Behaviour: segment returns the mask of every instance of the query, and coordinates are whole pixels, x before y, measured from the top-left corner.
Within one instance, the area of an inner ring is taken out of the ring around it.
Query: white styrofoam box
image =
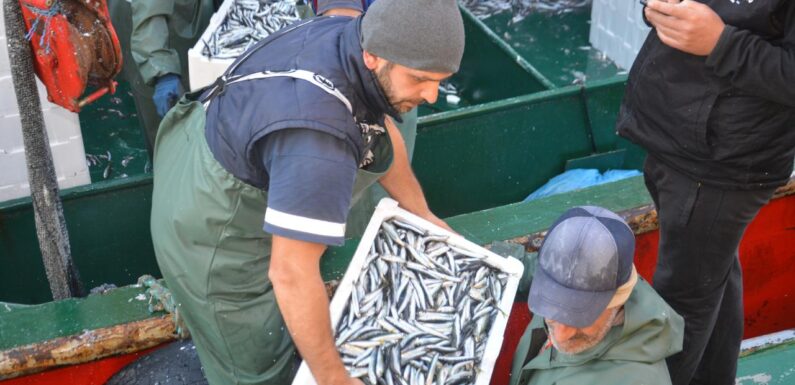
[[[18,188],[23,184],[18,182],[23,179],[27,185],[27,172],[25,156],[24,152],[15,152],[13,153],[0,153],[0,165],[2,165],[2,172],[0,172],[0,186],[5,187],[14,186]]]
[[[64,142],[79,141],[82,143],[82,136],[79,121],[75,125],[75,120],[77,119],[77,115],[63,108],[54,108],[44,111],[44,120],[45,124],[51,144]],[[85,161],[85,155],[82,146],[79,150],[82,154],[82,160]],[[77,157],[78,153],[73,156]]]
[[[10,73],[10,68],[5,72],[0,72],[0,117],[18,113],[17,101],[13,86],[13,82]],[[0,63],[4,63],[8,64],[8,55],[4,56],[0,56]]]
[[[29,195],[30,191],[28,182],[21,125],[16,97],[10,72],[10,64],[5,36],[5,23],[0,6],[0,201],[17,198]],[[53,160],[59,185],[62,189],[91,183],[87,166],[78,115],[70,112],[47,101],[47,90],[37,78],[37,85],[45,124],[53,156]]]
[[[207,28],[197,42],[195,46],[188,51],[189,82],[191,90],[197,90],[216,81],[234,61],[234,59],[214,59],[208,58],[202,54],[205,41],[209,41],[212,33],[216,31],[223,21],[232,5],[235,0],[225,0],[221,6],[211,18]]]
[[[382,224],[385,220],[396,218],[432,233],[445,235],[449,237],[447,243],[462,249],[469,250],[486,256],[485,262],[493,267],[509,274],[505,289],[498,305],[499,310],[489,331],[485,349],[476,380],[475,385],[487,385],[490,381],[493,369],[503,342],[503,336],[512,307],[514,299],[524,267],[517,259],[503,257],[467,240],[460,235],[453,233],[398,207],[398,203],[392,199],[384,198],[379,203],[374,212],[343,278],[335,293],[330,305],[330,316],[333,330],[336,330],[352,292],[355,281],[364,267],[364,263],[372,245]],[[303,361],[291,385],[317,385],[306,363]]]
[[[91,183],[89,171],[86,162],[82,137],[80,133],[76,115],[66,112],[67,115],[73,115],[74,122],[69,119],[61,118],[63,125],[48,124],[47,129],[58,185],[62,189],[83,185]],[[0,117],[0,171],[0,202],[29,195],[30,193],[20,119],[18,115]],[[45,113],[45,122],[52,116],[49,112],[61,110],[53,109]],[[62,140],[56,139],[62,135],[74,134],[76,130],[77,136],[64,136]]]
[[[78,146],[72,141],[63,141],[65,142],[51,143],[51,148],[53,159],[59,159],[55,164],[56,175],[60,178],[71,179],[78,177],[82,172],[88,172],[87,164],[83,146]]]
[[[636,0],[593,0],[591,20],[590,42],[593,47],[603,52],[618,65],[625,69],[631,68],[632,64],[648,34],[650,29],[644,22],[642,16],[643,5]]]
[[[5,36],[1,35],[5,32],[0,30],[0,58],[8,58],[7,42]],[[10,65],[9,61],[5,60],[0,60],[0,74],[10,73]]]
[[[23,138],[20,118],[16,114],[14,115],[6,116],[0,115],[0,154],[23,151],[21,144],[23,143]],[[4,170],[6,166],[0,163],[0,164]]]
[[[18,115],[18,107],[12,78],[10,72],[5,73],[0,73],[0,90],[4,90],[0,94],[0,116],[14,115]],[[47,98],[47,90],[43,83],[36,76],[36,84],[39,96],[41,108],[46,118],[49,111],[54,110],[62,110],[67,114],[77,116],[61,107],[49,102]],[[0,57],[0,63],[4,60]],[[79,124],[77,128],[79,129]]]

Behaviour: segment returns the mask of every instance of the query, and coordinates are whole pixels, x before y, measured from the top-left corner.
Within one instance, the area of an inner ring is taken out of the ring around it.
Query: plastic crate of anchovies
[[[273,33],[300,20],[300,14],[295,0],[225,0],[219,9],[212,17],[208,26],[196,44],[188,52],[190,86],[193,91],[214,82],[234,61],[240,55],[255,44]]]
[[[524,266],[517,260],[500,256],[400,208],[394,200],[386,198],[379,203],[330,305],[330,312],[336,346],[349,373],[369,385],[438,384],[488,384],[502,344],[505,328]],[[312,385],[316,384],[306,363],[302,363],[292,385]]]

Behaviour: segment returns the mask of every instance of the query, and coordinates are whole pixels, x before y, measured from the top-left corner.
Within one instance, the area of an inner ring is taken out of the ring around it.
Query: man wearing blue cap
[[[541,248],[529,295],[529,307],[534,316],[519,344],[513,362],[511,385],[542,384],[572,385],[599,384],[671,384],[665,358],[681,350],[684,322],[636,272],[633,262],[635,241],[633,232],[621,218],[609,210],[591,206],[568,209],[551,227]]]

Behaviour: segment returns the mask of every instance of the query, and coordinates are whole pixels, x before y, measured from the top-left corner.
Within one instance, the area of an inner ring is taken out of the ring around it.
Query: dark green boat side
[[[570,206],[586,204],[602,205],[629,218],[638,237],[638,263],[648,277],[656,258],[656,217],[641,176],[634,178],[523,203],[524,198],[550,178],[570,168],[639,169],[645,156],[642,150],[615,135],[614,126],[627,76],[579,47],[587,45],[587,13],[566,14],[564,19],[528,19],[552,34],[537,47],[523,47],[505,37],[520,32],[499,18],[482,21],[463,9],[467,40],[467,48],[461,73],[453,78],[462,102],[453,106],[443,101],[422,110],[413,165],[433,210],[464,236],[482,245],[502,239],[523,245],[530,253],[554,219]],[[34,232],[32,207],[29,198],[0,203],[0,379],[62,366],[66,368],[8,381],[8,385],[51,383],[68,370],[79,373],[80,368],[132,359],[129,354],[175,339],[172,317],[162,312],[150,313],[143,287],[131,286],[144,274],[158,275],[149,230],[152,184],[151,174],[130,174],[129,178],[109,180],[61,192],[74,257],[86,288],[111,283],[124,287],[86,298],[52,302]],[[795,290],[789,282],[795,281],[795,255],[789,243],[795,223],[795,182],[789,183],[754,224],[747,247],[756,260],[744,261],[747,291],[755,297],[748,303],[747,327],[754,336],[795,327]],[[738,376],[749,382],[769,375],[769,383],[784,384],[794,371],[795,339],[786,337],[741,359]],[[343,275],[357,242],[351,239],[344,247],[330,249],[322,261],[323,278],[332,283]],[[558,45],[555,39],[567,23],[572,27]],[[504,350],[510,351],[511,335],[507,332]],[[585,82],[579,81],[575,71],[586,74]]]

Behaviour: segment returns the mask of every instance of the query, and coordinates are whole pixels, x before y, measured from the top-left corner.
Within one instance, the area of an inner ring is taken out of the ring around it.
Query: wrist
[[[348,385],[350,377],[348,372],[346,368],[340,362],[339,366],[334,368],[326,375],[315,376],[319,385]]]

